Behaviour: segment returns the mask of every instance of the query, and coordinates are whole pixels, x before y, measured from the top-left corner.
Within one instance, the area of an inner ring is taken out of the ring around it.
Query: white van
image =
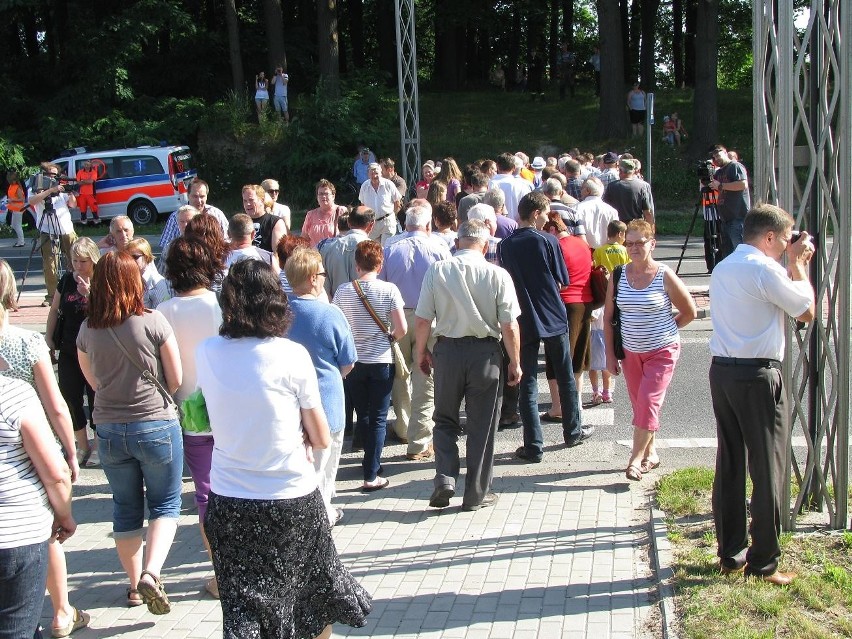
[[[73,180],[85,160],[91,160],[99,175],[95,185],[95,197],[98,204],[100,219],[106,219],[121,215],[128,215],[137,226],[156,222],[158,215],[170,213],[188,202],[187,185],[197,174],[189,147],[164,145],[91,152],[82,147],[63,151],[62,157],[51,161],[60,167],[60,173]],[[80,216],[79,210],[72,208],[72,217],[76,222]]]

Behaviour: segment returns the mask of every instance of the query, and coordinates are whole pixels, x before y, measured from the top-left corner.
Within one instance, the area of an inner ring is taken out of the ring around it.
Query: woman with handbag
[[[380,461],[386,435],[386,421],[396,369],[392,349],[393,342],[406,334],[407,324],[404,313],[402,296],[396,285],[377,279],[383,264],[383,250],[378,242],[368,240],[358,244],[355,253],[357,279],[338,288],[332,302],[342,310],[352,330],[356,346],[357,360],[353,369],[344,381],[347,392],[352,399],[357,419],[354,427],[364,444],[363,479],[362,491],[370,493],[389,486],[389,480],[379,476],[381,472]]]
[[[181,506],[181,478],[183,467],[183,450],[181,430],[171,395],[181,385],[182,373],[179,351],[172,329],[161,312],[144,309],[142,285],[138,266],[128,252],[121,251],[105,254],[95,267],[89,302],[88,318],[82,324],[77,340],[80,368],[96,392],[93,419],[96,425],[102,466],[113,494],[113,535],[120,561],[129,578],[127,604],[131,606],[144,602],[154,615],[170,612],[170,603],[160,580],[160,573],[175,535]],[[146,500],[150,514],[143,558],[143,529]]]
[[[89,296],[94,267],[100,258],[100,252],[93,240],[84,236],[73,243],[70,250],[72,270],[64,274],[59,282],[48,314],[45,337],[49,350],[58,352],[58,378],[59,388],[70,412],[77,445],[77,459],[80,467],[93,467],[99,464],[96,439],[88,440],[88,420],[84,404],[86,398],[90,411],[94,405],[94,392],[87,382],[80,368],[77,355],[76,340],[81,325],[87,314]]]
[[[625,246],[632,262],[617,268],[610,280],[604,312],[604,324],[608,371],[615,376],[623,370],[633,412],[633,444],[625,475],[631,482],[640,480],[643,474],[658,467],[660,462],[655,446],[655,435],[660,426],[659,414],[680,353],[679,330],[695,319],[697,312],[693,299],[683,283],[670,268],[653,260],[652,255],[655,245],[653,227],[644,220],[633,220],[628,224]],[[677,313],[672,315],[673,305]]]

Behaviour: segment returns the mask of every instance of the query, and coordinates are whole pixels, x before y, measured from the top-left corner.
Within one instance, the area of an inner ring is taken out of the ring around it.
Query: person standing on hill
[[[273,102],[273,107],[276,113],[285,120],[289,124],[288,93],[289,76],[284,71],[283,67],[279,66],[275,70],[271,83],[274,89]]]

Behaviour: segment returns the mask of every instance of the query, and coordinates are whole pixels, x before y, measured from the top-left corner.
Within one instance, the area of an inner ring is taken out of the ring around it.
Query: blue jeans
[[[719,259],[726,257],[732,253],[738,245],[743,243],[743,236],[744,218],[729,220],[722,220],[721,225],[721,237],[722,241],[721,246],[722,254]]]
[[[0,550],[0,639],[17,639],[33,637],[37,629],[41,615],[47,576],[48,558],[47,541],[14,548]]]
[[[165,517],[177,519],[180,515],[183,462],[184,455],[181,429],[178,420],[164,420],[124,423],[105,423],[97,425],[98,446],[102,465],[113,494],[113,523],[114,539],[140,536],[143,527],[145,499],[147,495],[149,520]]]
[[[576,385],[574,379],[569,336],[567,330],[563,334],[551,337],[531,339],[522,343],[520,351],[520,361],[522,372],[519,393],[519,411],[523,425],[524,448],[527,454],[539,458],[543,452],[543,437],[538,409],[538,386],[537,382],[538,364],[538,356],[540,341],[544,342],[545,353],[552,363],[557,383],[562,409],[563,436],[566,442],[581,435],[582,429]]]
[[[371,482],[375,480],[380,468],[380,461],[386,434],[386,420],[391,398],[391,394],[395,372],[394,364],[379,363],[371,364],[356,362],[353,369],[344,380],[345,386],[351,397],[356,415],[355,432],[360,435],[364,450],[363,475],[365,482]]]

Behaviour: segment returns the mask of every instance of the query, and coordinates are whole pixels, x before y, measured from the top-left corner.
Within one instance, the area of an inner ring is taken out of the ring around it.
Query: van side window
[[[165,173],[163,168],[158,159],[152,156],[129,156],[120,158],[120,168],[122,177],[134,177],[150,175],[156,175]]]

